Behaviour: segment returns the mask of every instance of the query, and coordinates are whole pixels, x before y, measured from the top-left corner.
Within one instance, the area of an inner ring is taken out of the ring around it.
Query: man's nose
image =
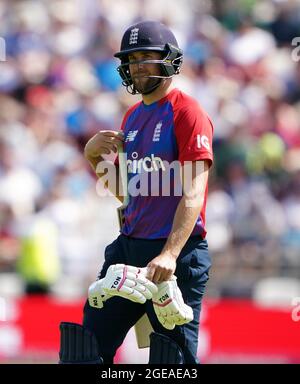
[[[137,64],[138,68],[139,71],[143,71],[144,67],[144,64],[143,63],[139,63]]]

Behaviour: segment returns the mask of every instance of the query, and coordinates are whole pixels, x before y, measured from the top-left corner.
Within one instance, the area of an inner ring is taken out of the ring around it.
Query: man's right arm
[[[111,131],[107,130],[105,131],[100,131],[89,140],[86,145],[84,151],[84,155],[98,177],[101,178],[107,174],[107,169],[99,174],[99,166],[97,169],[98,163],[107,161],[103,158],[103,154],[110,154],[112,150],[113,152],[117,153],[119,147],[123,142],[123,131]],[[123,202],[123,194],[120,188],[123,187],[119,185],[119,168],[120,167],[116,166],[116,187],[113,191],[106,183],[105,187],[109,189],[112,194],[121,202]]]

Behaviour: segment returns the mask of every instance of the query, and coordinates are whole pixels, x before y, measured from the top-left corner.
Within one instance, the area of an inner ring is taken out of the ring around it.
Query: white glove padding
[[[103,308],[103,302],[113,296],[119,296],[141,304],[145,303],[147,299],[152,299],[153,294],[157,292],[157,288],[156,285],[146,278],[141,268],[136,267],[123,264],[116,264],[110,266],[107,271],[106,275],[103,279],[96,281],[89,286],[88,298],[90,306],[99,308]]]
[[[183,299],[182,294],[177,284],[176,276],[172,276],[171,280],[167,281],[157,284],[158,292],[154,294],[152,300],[154,309],[158,319],[165,328],[170,330],[174,329],[176,325],[181,325],[189,322],[193,320],[193,312],[192,308],[184,303]]]

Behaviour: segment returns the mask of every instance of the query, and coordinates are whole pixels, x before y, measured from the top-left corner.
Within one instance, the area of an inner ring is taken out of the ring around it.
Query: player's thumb
[[[146,267],[147,272],[146,273],[146,278],[151,281],[153,281],[153,279],[155,272],[155,267],[150,264],[149,263]]]

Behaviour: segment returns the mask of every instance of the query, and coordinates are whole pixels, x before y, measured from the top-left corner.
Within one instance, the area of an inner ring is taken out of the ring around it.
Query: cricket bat
[[[129,203],[128,186],[127,163],[127,158],[122,145],[121,144],[118,148],[119,172],[119,179],[121,183],[122,187],[123,195],[124,196],[123,203],[117,210],[118,214],[119,226],[120,230],[122,228],[124,221],[124,210]],[[150,346],[150,340],[149,336],[153,330],[147,314],[144,314],[134,326],[136,338],[137,340],[138,348],[145,348]]]
[[[123,202],[121,206],[117,209],[119,225],[120,230],[121,229],[124,223],[124,210],[127,206],[129,203],[128,186],[127,165],[127,159],[125,151],[124,153],[123,145],[119,145],[118,148],[119,171],[119,180],[122,186],[123,196]]]

